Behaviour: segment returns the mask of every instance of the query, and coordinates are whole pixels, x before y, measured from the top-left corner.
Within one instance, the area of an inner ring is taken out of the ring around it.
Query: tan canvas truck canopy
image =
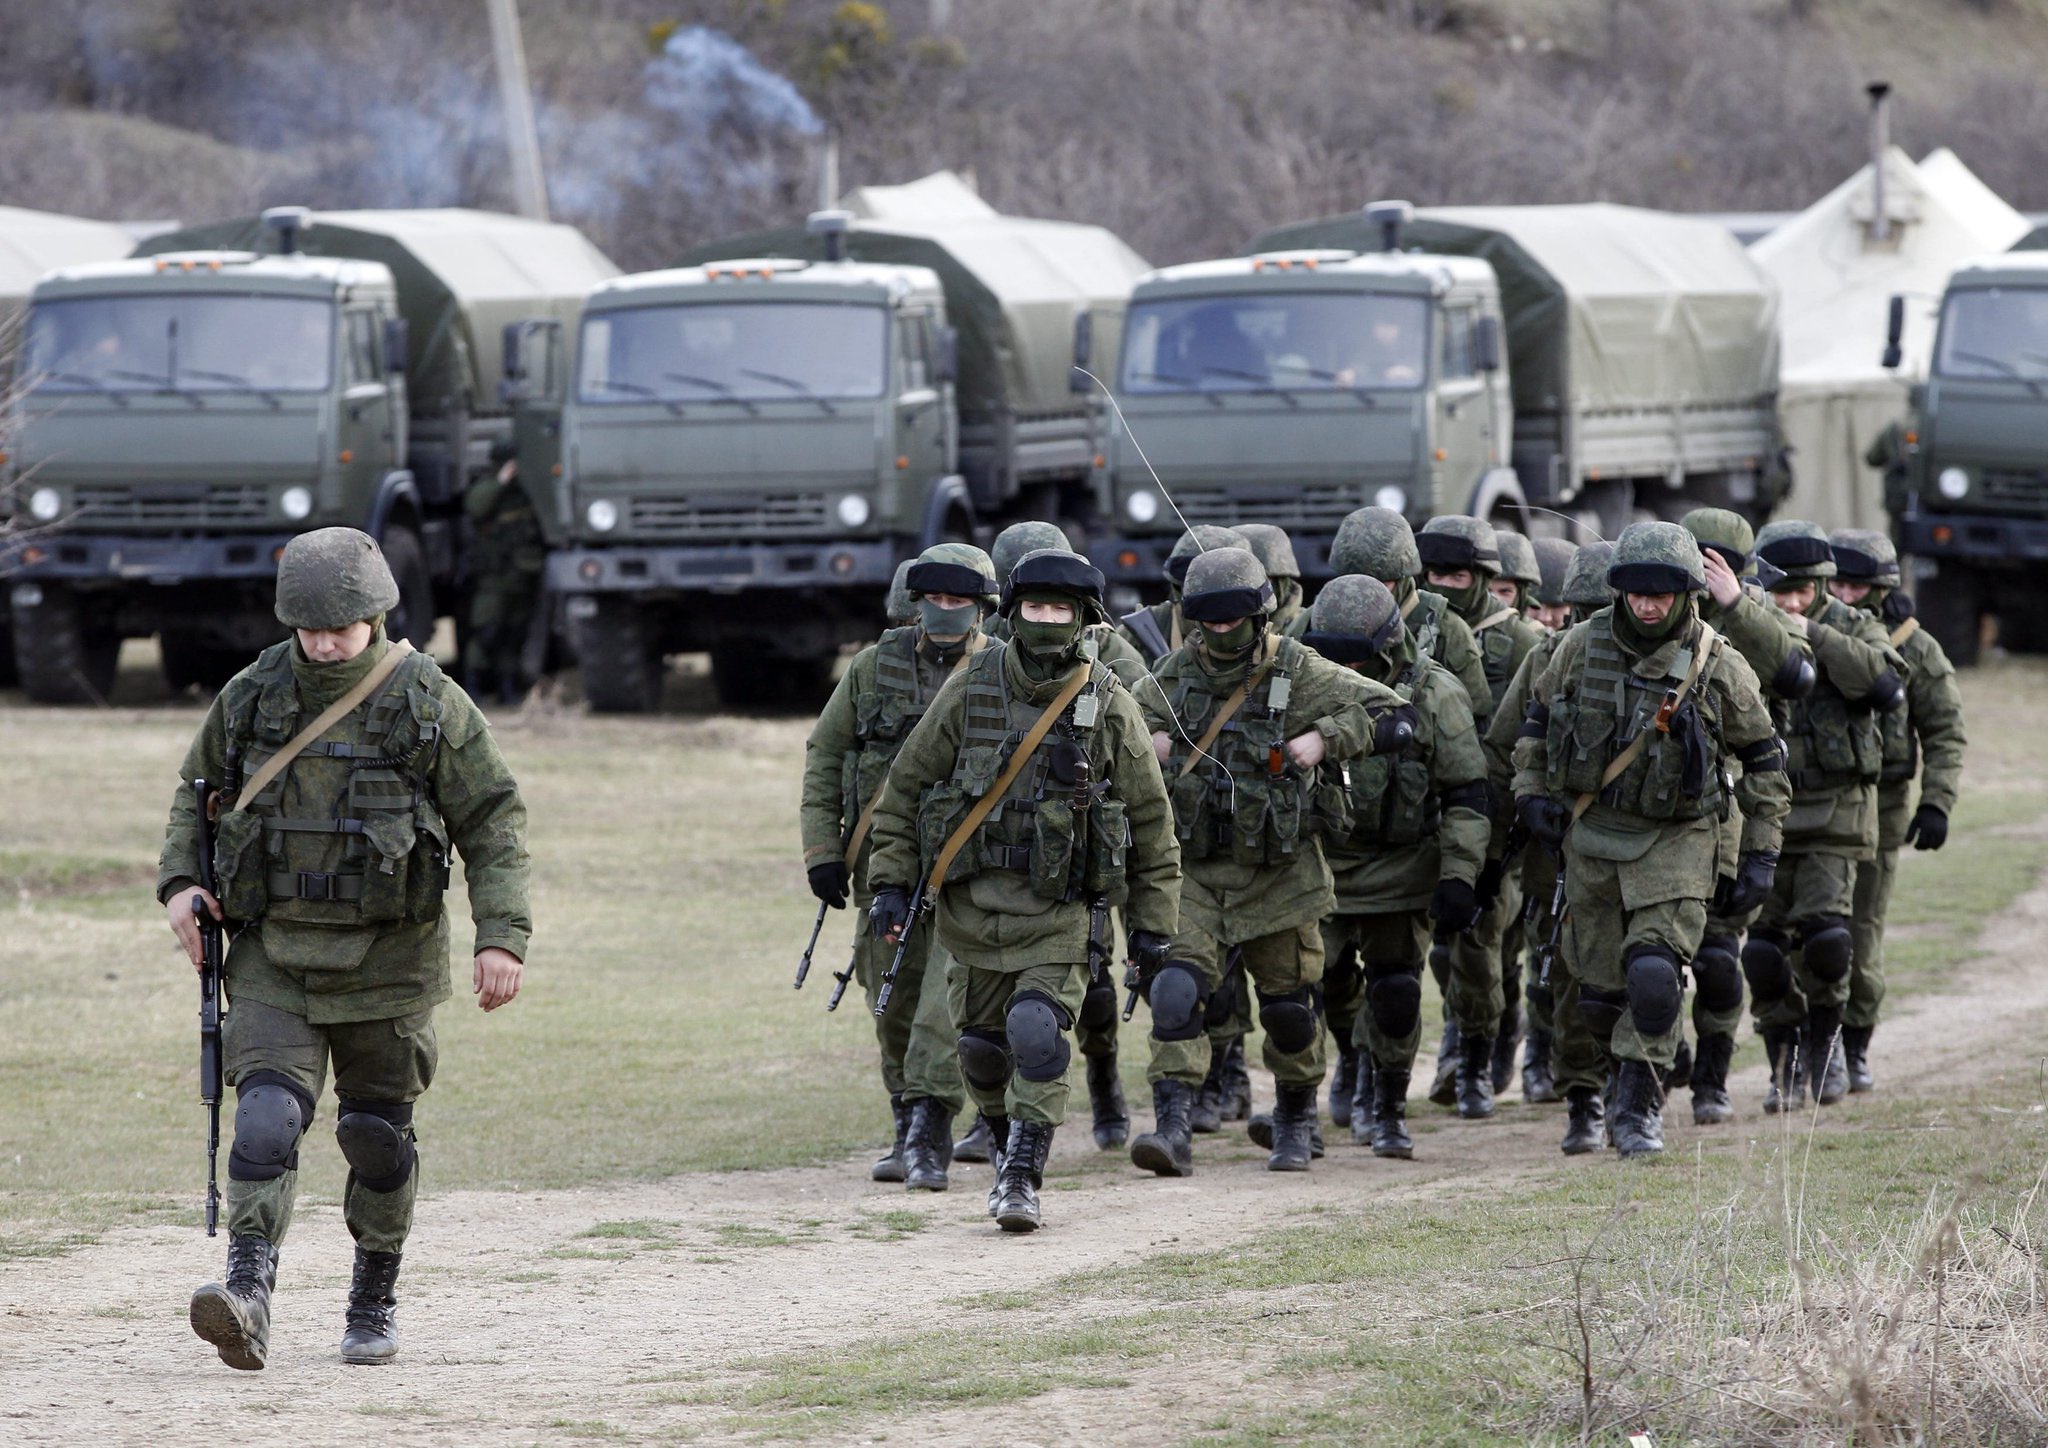
[[[13,354],[13,332],[28,294],[43,274],[68,266],[127,257],[135,242],[121,227],[96,220],[18,208],[0,207],[0,362]]]

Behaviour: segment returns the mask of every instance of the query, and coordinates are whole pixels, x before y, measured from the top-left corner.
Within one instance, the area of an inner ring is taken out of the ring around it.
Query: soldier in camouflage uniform
[[[1560,631],[1571,625],[1571,608],[1563,596],[1566,577],[1580,549],[1574,544],[1562,539],[1545,537],[1532,540],[1532,547],[1536,555],[1539,579],[1532,592],[1532,601],[1525,614],[1529,621],[1541,630]]]
[[[1509,1015],[1503,959],[1508,925],[1521,915],[1520,880],[1509,875],[1470,931],[1439,934],[1431,964],[1442,961],[1440,981],[1446,991],[1447,1019],[1431,1100],[1444,1105],[1454,1101],[1461,1117],[1480,1120],[1493,1114],[1493,1072],[1497,1037],[1504,1020],[1519,1026],[1519,1009]],[[1490,724],[1515,673],[1541,636],[1517,609],[1493,596],[1489,588],[1502,566],[1496,531],[1480,519],[1455,514],[1432,518],[1415,538],[1423,569],[1422,587],[1446,598],[1452,611],[1473,629],[1490,698],[1481,713]],[[1512,1059],[1512,1040],[1505,1057]]]
[[[475,696],[510,705],[522,700],[530,684],[522,657],[540,598],[546,548],[534,506],[519,476],[519,464],[509,440],[495,446],[490,457],[497,470],[473,482],[463,495],[463,506],[475,536],[470,558],[473,577],[462,662],[468,688]]]
[[[869,818],[897,752],[950,677],[987,643],[980,621],[997,596],[994,567],[986,554],[969,544],[941,543],[923,551],[905,576],[920,617],[916,624],[890,630],[852,660],[808,738],[800,820],[805,864],[814,896],[836,909],[867,890],[870,837],[860,822]],[[871,1168],[872,1179],[922,1190],[945,1191],[953,1150],[952,1125],[965,1099],[942,987],[944,960],[931,946],[930,931],[922,927],[914,934],[887,1011],[874,1022],[895,1128],[894,1144]],[[896,950],[873,939],[862,921],[854,943],[855,970],[871,1004]]]
[[[1168,959],[1145,980],[1152,1012],[1155,1129],[1133,1142],[1133,1163],[1162,1175],[1192,1174],[1189,1105],[1210,1064],[1212,1014],[1233,951],[1258,997],[1266,1060],[1278,1086],[1269,1170],[1306,1170],[1311,1157],[1316,1095],[1324,1073],[1319,991],[1323,960],[1319,921],[1335,908],[1332,878],[1318,841],[1319,823],[1343,812],[1334,766],[1401,745],[1413,734],[1415,712],[1391,693],[1267,628],[1274,594],[1262,567],[1248,549],[1226,547],[1199,555],[1186,573],[1181,608],[1196,629],[1194,640],[1162,661],[1141,705],[1168,782],[1183,859],[1179,928]]]
[[[1412,1157],[1412,1141],[1405,1126],[1406,1098],[1420,1033],[1421,982],[1432,916],[1443,929],[1469,928],[1481,909],[1474,889],[1488,843],[1486,767],[1463,690],[1449,672],[1419,654],[1389,589],[1375,579],[1349,574],[1326,585],[1313,607],[1305,642],[1324,657],[1391,688],[1417,710],[1416,737],[1402,750],[1352,762],[1348,768],[1349,830],[1325,839],[1324,852],[1334,877],[1336,909],[1322,921],[1325,1009],[1342,1049],[1331,1095],[1354,1095],[1347,1116],[1355,1139],[1383,1157]]]
[[[1106,951],[1109,907],[1123,909],[1131,955],[1142,971],[1160,966],[1177,921],[1178,861],[1171,811],[1140,713],[1113,672],[1093,659],[1086,625],[1102,620],[1101,574],[1076,555],[1044,549],[1018,561],[1002,599],[1013,637],[979,654],[943,690],[899,752],[875,817],[871,927],[882,940],[899,936],[912,910],[912,892],[948,859],[936,902],[936,941],[948,953],[947,991],[961,1071],[979,1108],[994,1120],[1001,1149],[989,1209],[1006,1232],[1036,1229],[1044,1164],[1067,1105],[1068,1032],[1082,1008],[1090,978],[1090,957]],[[1026,756],[1022,744],[1035,731],[1043,742]]]
[[[1248,540],[1234,529],[1215,525],[1198,525],[1179,537],[1161,569],[1169,591],[1169,598],[1121,618],[1116,632],[1138,652],[1149,668],[1185,643],[1185,623],[1179,606],[1183,579],[1193,559],[1204,551],[1227,547],[1249,547]]]
[[[1757,536],[1757,554],[1780,572],[1768,587],[1780,610],[1802,621],[1819,677],[1805,698],[1778,700],[1773,709],[1788,752],[1792,805],[1784,830],[1784,859],[1741,956],[1753,1009],[1774,1072],[1765,1111],[1796,1108],[1801,1090],[1809,1085],[1817,1102],[1830,1105],[1846,1092],[1846,1073],[1836,1063],[1835,1048],[1851,986],[1855,879],[1858,867],[1876,858],[1879,830],[1877,787],[1882,774],[1884,714],[1906,706],[1905,666],[1878,619],[1835,599],[1823,585],[1837,573],[1827,533],[1812,523],[1790,520],[1769,523]]]
[[[1531,540],[1514,530],[1502,528],[1494,530],[1500,558],[1500,572],[1487,583],[1487,592],[1525,618],[1535,601],[1535,593],[1542,583],[1541,569]]]
[[[202,1286],[191,1299],[191,1325],[232,1368],[264,1367],[278,1254],[292,1216],[301,1136],[310,1126],[331,1058],[338,1105],[336,1137],[349,1168],[341,1210],[357,1245],[341,1348],[345,1363],[384,1363],[396,1356],[395,1285],[417,1195],[414,1106],[436,1074],[434,1007],[452,995],[445,900],[451,848],[461,854],[475,932],[473,990],[487,1012],[517,996],[531,928],[524,803],[477,705],[424,654],[386,639],[382,622],[400,594],[378,545],[354,528],[324,528],[294,537],[279,560],[275,613],[295,636],[268,649],[220,690],[184,760],[162,851],[157,898],[196,969],[202,958],[194,901],[233,932],[224,967],[223,1078],[238,1094],[225,1210],[230,1237],[225,1281]],[[220,790],[214,867],[218,898],[199,886],[198,823],[191,782],[202,778]],[[274,772],[265,768],[298,734],[367,681],[365,698]]]
[[[1270,626],[1284,633],[1304,611],[1304,593],[1299,565],[1289,536],[1284,529],[1269,523],[1237,524],[1236,529],[1265,569],[1275,591],[1275,606]]]
[[[1881,532],[1840,529],[1829,536],[1837,573],[1828,586],[1840,601],[1879,619],[1908,668],[1906,708],[1883,714],[1884,754],[1878,793],[1879,831],[1876,858],[1858,865],[1851,927],[1853,963],[1842,1036],[1850,1092],[1873,1089],[1867,1054],[1883,997],[1883,934],[1899,849],[1909,843],[1921,851],[1943,847],[1959,786],[1966,740],[1961,700],[1953,666],[1938,642],[1917,624],[1910,595],[1902,590],[1898,560],[1892,540]],[[1917,773],[1920,784],[1918,807],[1913,807],[1913,782]]]
[[[1565,982],[1557,1012],[1575,1014],[1585,1037],[1560,1035],[1557,1070],[1571,1107],[1563,1148],[1570,1155],[1598,1149],[1603,1137],[1598,1103],[1610,1057],[1615,1065],[1613,1143],[1625,1158],[1662,1150],[1660,1069],[1669,1069],[1675,1053],[1683,1000],[1682,970],[1699,948],[1726,847],[1721,820],[1730,774],[1744,815],[1739,853],[1755,860],[1777,850],[1787,805],[1784,753],[1753,671],[1739,653],[1697,618],[1693,598],[1706,584],[1701,552],[1691,535],[1673,523],[1631,525],[1617,544],[1607,582],[1624,597],[1566,634],[1537,680],[1515,752],[1517,813],[1534,837],[1559,850],[1566,881]]]

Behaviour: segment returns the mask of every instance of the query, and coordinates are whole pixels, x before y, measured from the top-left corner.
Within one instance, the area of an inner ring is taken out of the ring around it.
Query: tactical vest
[[[217,827],[216,869],[220,900],[229,918],[245,923],[260,918],[332,927],[398,921],[429,922],[440,915],[449,878],[449,835],[430,790],[429,777],[441,738],[440,669],[426,653],[413,653],[400,664],[363,713],[360,709],[301,751],[263,791],[222,816]],[[239,779],[252,775],[304,725],[287,642],[266,651],[255,666],[231,682],[221,696],[228,744],[239,755]],[[297,785],[291,815],[284,813],[288,783]]]
[[[1429,689],[1427,657],[1420,657],[1395,684],[1418,704],[1423,717],[1414,742],[1396,755],[1375,754],[1362,760],[1351,760],[1344,768],[1351,821],[1343,842],[1352,850],[1375,851],[1414,845],[1437,834],[1441,820],[1441,802],[1432,777],[1434,700],[1424,696]]]
[[[855,695],[855,745],[845,756],[842,769],[842,818],[850,823],[858,818],[883,784],[904,740],[921,720],[951,672],[940,669],[928,686],[920,681],[916,649],[919,630],[915,625],[892,628],[883,634],[875,647],[873,683]]]
[[[1882,742],[1881,784],[1897,784],[1911,781],[1919,773],[1920,761],[1917,737],[1912,727],[1911,708],[1902,703],[1899,707],[1877,713]],[[1893,646],[1903,654],[1909,634],[1904,635],[1895,627],[1890,635]]]
[[[1678,651],[1665,678],[1637,676],[1613,633],[1613,614],[1603,610],[1581,627],[1585,641],[1579,680],[1548,701],[1546,786],[1552,793],[1569,797],[1593,793],[1600,803],[1658,823],[1725,815],[1730,798],[1721,763],[1724,753],[1720,699],[1704,674],[1660,732],[1654,724],[1663,702],[1681,686],[1694,661],[1690,648]],[[1644,748],[1616,780],[1603,789],[1601,783],[1606,768],[1646,730],[1652,731]]]
[[[1812,690],[1805,699],[1772,699],[1777,731],[1787,744],[1787,778],[1795,795],[1829,792],[1879,781],[1885,762],[1884,718],[1878,711],[1849,700],[1822,668]],[[1854,621],[1854,611],[1832,600],[1814,621],[1846,631]],[[1908,712],[1903,707],[1892,712],[1902,715]]]
[[[1482,669],[1491,693],[1491,712],[1496,712],[1516,670],[1516,640],[1513,630],[1513,611],[1503,609],[1471,623],[1480,651]],[[1504,621],[1497,623],[1490,622],[1495,617]]]
[[[1125,863],[1130,838],[1124,803],[1110,793],[1110,750],[1098,726],[1106,700],[1117,685],[1113,672],[1089,657],[1090,679],[1038,746],[1023,771],[953,860],[946,879],[948,887],[994,870],[1023,874],[1033,895],[1050,901],[1072,901],[1104,894],[1116,905],[1126,896]],[[1010,682],[1005,660],[1012,643],[978,652],[963,670],[961,739],[952,774],[927,790],[919,805],[918,830],[922,860],[926,870],[977,802],[991,790],[1025,735],[1046,709],[1017,694]]]

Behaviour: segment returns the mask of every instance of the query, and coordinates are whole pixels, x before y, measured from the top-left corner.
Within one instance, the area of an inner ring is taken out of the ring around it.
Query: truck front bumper
[[[0,549],[0,576],[12,581],[59,580],[81,583],[174,585],[196,580],[270,580],[275,578],[278,555],[293,535],[289,533],[203,537],[166,537],[68,533],[21,540]]]
[[[1934,514],[1913,510],[1899,520],[1897,541],[1901,552],[1924,558],[1950,559],[1992,565],[2048,562],[2048,519],[1992,515]]]
[[[854,587],[887,589],[902,553],[897,545],[883,541],[643,546],[627,544],[604,548],[567,548],[549,553],[546,580],[551,591],[567,595],[602,593],[707,593],[734,594],[754,589],[818,590]]]

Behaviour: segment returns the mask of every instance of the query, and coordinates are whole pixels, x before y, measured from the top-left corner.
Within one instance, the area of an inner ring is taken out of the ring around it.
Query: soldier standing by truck
[[[532,500],[520,478],[516,450],[510,439],[501,439],[491,449],[492,470],[475,482],[464,495],[463,506],[473,531],[472,582],[463,655],[465,683],[472,695],[516,706],[532,684],[523,661],[536,610],[542,595],[545,543]]]
[[[1838,530],[1829,536],[1837,573],[1828,586],[1838,600],[1879,619],[1908,668],[1906,708],[1883,713],[1884,755],[1878,791],[1879,830],[1876,857],[1858,865],[1851,930],[1853,954],[1849,999],[1844,1011],[1843,1046],[1849,1091],[1864,1092],[1874,1087],[1867,1056],[1884,994],[1883,940],[1898,852],[1907,843],[1919,850],[1939,850],[1945,842],[1959,785],[1966,740],[1961,700],[1952,663],[1933,634],[1918,626],[1911,596],[1902,591],[1898,557],[1890,537],[1872,530]],[[1920,784],[1917,809],[1911,800],[1916,773]]]

